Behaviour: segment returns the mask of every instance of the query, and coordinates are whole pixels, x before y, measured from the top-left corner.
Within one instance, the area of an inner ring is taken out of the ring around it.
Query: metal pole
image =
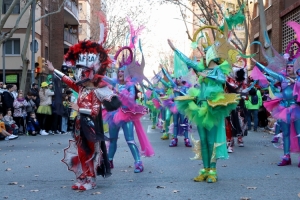
[[[5,42],[3,42],[2,45],[3,48],[2,52],[3,62],[2,60],[3,68],[3,84],[7,84],[5,82],[5,75],[6,77],[5,70],[5,53],[6,55],[5,48]]]
[[[32,49],[31,64],[31,84],[35,82],[34,79],[35,63],[35,13],[36,5],[36,1],[33,1],[32,4],[31,9],[32,7],[31,13],[32,11],[32,42],[31,44],[32,46],[31,51]],[[41,65],[40,67],[42,67]]]

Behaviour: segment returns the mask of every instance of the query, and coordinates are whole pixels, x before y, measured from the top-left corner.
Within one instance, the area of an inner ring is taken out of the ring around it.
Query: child
[[[70,104],[69,97],[68,95],[64,95],[63,98],[63,110],[64,108],[63,112],[62,119],[61,125],[62,123],[61,128],[62,134],[66,133],[68,128],[68,121],[70,114]]]
[[[0,134],[4,136],[5,136],[5,140],[12,140],[18,138],[18,136],[8,133],[6,130],[5,124],[3,120],[3,113],[0,113]]]
[[[11,134],[18,135],[18,130],[19,128],[16,123],[13,119],[12,114],[12,112],[10,108],[8,108],[7,113],[4,117],[3,120],[5,124],[11,128],[12,132],[13,133]]]
[[[32,112],[31,111],[30,116],[27,123],[27,128],[29,135],[33,136],[37,136],[35,135],[40,132],[40,126],[38,120],[37,121],[36,116],[34,112]]]

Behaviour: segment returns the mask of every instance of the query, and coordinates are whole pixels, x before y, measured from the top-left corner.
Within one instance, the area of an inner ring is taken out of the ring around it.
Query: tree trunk
[[[25,91],[27,82],[28,73],[28,69],[29,61],[27,57],[27,51],[30,37],[31,25],[32,25],[31,20],[30,21],[32,13],[31,15],[30,13],[30,17],[29,21],[28,19],[28,25],[26,31],[25,38],[21,54],[22,64],[23,68],[22,69],[22,73],[20,85],[20,89],[24,91]],[[34,62],[33,60],[32,62]]]

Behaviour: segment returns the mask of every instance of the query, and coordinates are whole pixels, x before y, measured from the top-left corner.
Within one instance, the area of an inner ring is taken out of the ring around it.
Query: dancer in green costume
[[[203,163],[204,169],[200,170],[199,176],[195,177],[194,181],[198,182],[205,181],[209,183],[217,182],[217,178],[216,163],[218,158],[227,159],[228,155],[226,145],[225,117],[229,115],[232,109],[236,109],[238,96],[235,94],[226,94],[224,91],[224,86],[226,79],[226,75],[228,75],[231,69],[230,64],[226,61],[220,62],[220,57],[212,57],[211,51],[216,49],[209,48],[206,54],[206,67],[204,64],[203,60],[199,63],[191,60],[177,49],[173,45],[170,40],[168,40],[170,47],[173,49],[175,54],[179,57],[187,64],[189,68],[193,68],[197,72],[199,77],[198,82],[198,86],[189,89],[186,96],[175,98],[176,104],[179,111],[186,114],[189,119],[196,123],[200,139],[200,141],[196,141],[194,149],[196,154],[195,159],[202,159]]]

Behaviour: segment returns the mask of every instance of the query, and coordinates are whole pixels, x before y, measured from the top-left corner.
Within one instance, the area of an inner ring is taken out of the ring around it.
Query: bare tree
[[[155,4],[159,3],[151,0],[146,0],[142,1],[138,0],[128,1],[110,0],[106,1],[106,5],[102,5],[102,10],[106,13],[108,25],[108,33],[107,40],[105,44],[105,48],[115,49],[119,46],[125,45],[130,43],[129,30],[129,25],[127,21],[127,17],[137,26],[143,25],[146,27],[152,12],[151,11],[156,8]],[[151,30],[149,28],[145,28],[142,34],[145,34]]]
[[[178,5],[179,8],[182,14],[182,18],[185,24],[187,23],[186,19],[182,12],[182,7],[190,11],[200,23],[194,23],[194,26],[198,27],[207,25],[210,26],[216,26],[220,27],[224,22],[225,18],[235,15],[239,10],[233,10],[229,11],[225,9],[224,3],[217,3],[220,1],[214,0],[162,0],[162,3],[170,3]],[[235,27],[232,27],[231,31],[233,35],[231,42],[241,51],[245,54],[248,44],[249,28],[249,15],[246,15],[246,19],[243,23],[244,31],[245,31],[244,42],[237,36]],[[191,31],[187,29],[188,38],[192,41],[193,37]],[[245,0],[237,0],[240,9],[244,4]],[[241,10],[245,15],[247,7]],[[213,31],[211,35],[215,38]]]

